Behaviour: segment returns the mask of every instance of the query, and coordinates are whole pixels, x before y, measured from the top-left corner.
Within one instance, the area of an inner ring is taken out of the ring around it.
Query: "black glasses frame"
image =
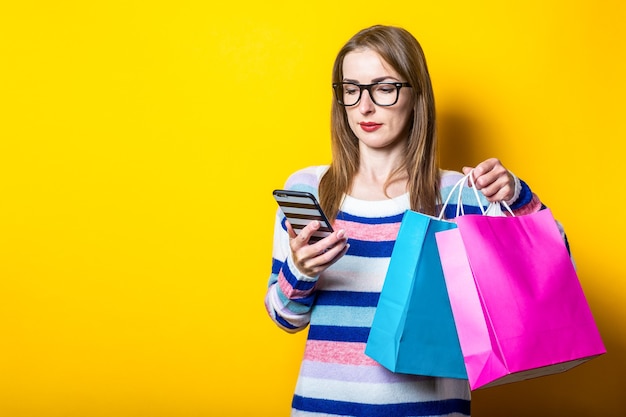
[[[386,107],[395,105],[399,98],[401,87],[413,87],[407,82],[380,82],[369,84],[360,84],[349,82],[332,83],[332,85],[336,99],[339,104],[345,107],[351,107],[358,104],[362,96],[363,90],[367,90],[373,103],[379,106]],[[372,93],[371,88],[379,85],[391,85],[396,87],[396,98],[394,102],[390,104],[380,104],[375,101]],[[345,85],[352,85],[359,88],[359,95],[355,103],[348,105],[343,102],[343,98],[342,87]]]

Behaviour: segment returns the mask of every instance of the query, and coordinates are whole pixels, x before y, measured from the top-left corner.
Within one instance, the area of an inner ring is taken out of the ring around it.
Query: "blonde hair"
[[[441,198],[439,191],[439,168],[438,164],[435,122],[435,106],[431,82],[423,50],[417,40],[406,30],[398,27],[377,25],[362,30],[353,36],[342,48],[335,59],[332,76],[333,82],[341,82],[343,78],[343,62],[346,55],[354,50],[369,49],[379,54],[412,88],[406,89],[412,93],[414,103],[405,159],[402,163],[389,177],[385,185],[385,190],[395,178],[408,175],[408,188],[412,210],[434,215]],[[333,159],[329,169],[321,179],[319,187],[320,203],[331,220],[336,218],[344,195],[350,191],[351,184],[359,166],[359,147],[358,140],[348,125],[345,108],[333,100],[331,112],[331,147]]]

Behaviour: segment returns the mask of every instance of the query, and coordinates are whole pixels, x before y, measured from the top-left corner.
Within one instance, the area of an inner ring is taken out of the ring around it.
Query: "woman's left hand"
[[[515,190],[515,181],[514,177],[501,163],[497,158],[491,158],[482,162],[475,167],[463,167],[463,172],[466,176],[473,170],[474,183],[477,189],[483,193],[489,202],[508,201],[514,196]]]

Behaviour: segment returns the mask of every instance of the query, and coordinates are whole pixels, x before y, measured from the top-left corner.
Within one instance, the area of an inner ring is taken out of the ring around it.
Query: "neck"
[[[390,182],[390,178],[395,169],[399,167],[401,162],[400,157],[391,157],[388,155],[379,157],[361,158],[359,169],[353,180],[350,195],[356,198],[367,200],[380,200],[390,198],[394,198],[407,192],[408,174],[405,172],[397,173]]]

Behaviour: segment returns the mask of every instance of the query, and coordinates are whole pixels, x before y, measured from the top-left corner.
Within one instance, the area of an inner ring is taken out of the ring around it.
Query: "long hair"
[[[413,95],[413,108],[411,125],[404,161],[387,179],[385,189],[394,179],[408,174],[408,190],[412,210],[434,215],[437,205],[441,199],[439,191],[439,169],[437,153],[435,107],[432,86],[423,50],[417,40],[406,30],[398,27],[377,25],[362,30],[353,36],[340,50],[334,62],[332,77],[333,82],[341,82],[343,78],[343,62],[346,55],[356,50],[369,49],[375,52],[413,87],[408,89]],[[345,108],[333,100],[331,111],[331,140],[332,162],[329,169],[321,179],[319,187],[320,203],[331,220],[336,218],[344,195],[350,191],[353,179],[359,167],[359,142],[349,126]]]

